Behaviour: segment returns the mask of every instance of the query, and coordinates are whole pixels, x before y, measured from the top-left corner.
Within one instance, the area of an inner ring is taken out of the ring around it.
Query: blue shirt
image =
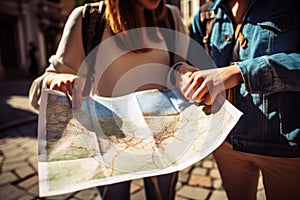
[[[236,126],[231,132],[227,140],[232,144],[234,149],[240,151],[265,155],[281,157],[300,157],[300,119],[298,116],[300,109],[300,7],[297,0],[288,0],[276,2],[269,0],[250,0],[249,7],[246,13],[241,32],[247,41],[246,46],[238,48],[238,54],[239,60],[235,62],[240,68],[244,82],[237,87],[236,105],[244,114]],[[234,45],[234,25],[226,9],[225,0],[216,0],[210,9],[215,11],[216,15],[216,21],[213,28],[210,39],[211,53],[212,58],[218,67],[227,66],[231,64],[232,53]],[[190,36],[202,45],[202,39],[204,35],[204,27],[199,20],[200,10],[195,14]]]

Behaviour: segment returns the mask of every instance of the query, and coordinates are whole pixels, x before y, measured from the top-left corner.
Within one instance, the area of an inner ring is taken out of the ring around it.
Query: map
[[[225,100],[217,99],[215,105],[207,106],[185,100],[177,91],[173,90],[162,92],[155,90],[143,91],[124,96],[112,98],[93,96],[83,98],[81,109],[72,109],[66,96],[59,92],[45,89],[42,93],[38,129],[39,157],[39,191],[41,197],[67,193],[102,185],[110,184],[135,179],[169,173],[182,170],[204,158],[219,146],[225,139],[230,131],[238,121],[242,113]]]

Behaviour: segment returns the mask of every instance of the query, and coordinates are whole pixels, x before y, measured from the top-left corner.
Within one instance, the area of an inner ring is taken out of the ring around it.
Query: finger
[[[183,93],[189,93],[190,88],[193,83],[194,79],[193,81],[193,78],[191,78],[192,76],[191,75],[187,76],[189,75],[185,76],[183,81],[182,84],[181,89]]]
[[[82,102],[82,85],[79,79],[75,79],[73,83],[73,108],[77,108],[77,109],[81,108]]]
[[[72,109],[72,103],[73,105],[72,101],[73,102],[72,96],[68,90],[66,93],[66,95],[67,97],[71,107]]]
[[[188,88],[189,82],[188,84],[189,78],[187,76],[189,75],[181,75],[176,82],[177,86],[177,87],[181,93],[185,98],[187,98],[184,93],[185,93],[185,92]]]
[[[68,90],[68,88],[66,84],[65,83],[61,83],[59,87],[59,90],[66,94],[67,94]]]
[[[196,89],[191,98],[192,98],[193,101],[195,101],[199,102],[204,101],[207,95],[209,95],[209,91],[207,85],[205,81],[203,81],[200,86]]]
[[[190,81],[188,82],[191,82],[188,86],[186,90],[185,89],[184,93],[186,97],[187,95],[188,99],[193,100],[192,95],[193,97],[194,92],[200,87],[203,81],[203,78],[199,75],[194,75],[190,77]]]
[[[212,105],[214,102],[219,93],[215,90],[213,90],[209,93],[210,95],[209,94],[210,98],[209,99],[205,99],[205,104],[210,105]]]
[[[69,100],[70,105],[72,108],[73,102],[72,94],[73,92],[73,86],[71,82],[72,81],[67,81],[66,84],[67,91],[66,94]]]
[[[64,82],[62,82],[59,88],[59,90],[63,92],[67,97],[71,107],[72,107],[72,97],[71,93],[69,89],[70,87]]]
[[[184,74],[179,74],[179,81],[176,82],[178,82],[181,89],[181,91],[185,91],[186,89],[186,85],[188,84],[187,81],[188,83],[190,76],[191,78],[192,72],[188,72]]]
[[[66,83],[66,86],[68,91],[71,96],[72,96],[73,92],[73,84],[69,79]]]
[[[211,93],[207,93],[207,94],[204,98],[204,103],[207,105],[212,105],[213,100],[214,101],[211,96]]]
[[[50,89],[55,90],[59,90],[59,88],[57,84],[51,84],[49,88]]]

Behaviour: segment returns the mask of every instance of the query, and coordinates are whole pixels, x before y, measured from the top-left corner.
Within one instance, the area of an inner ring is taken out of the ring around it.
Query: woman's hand
[[[242,80],[242,76],[239,67],[235,65],[231,65],[231,66],[201,71],[191,66],[183,65],[178,69],[178,73],[176,81],[177,86],[185,98],[191,101],[202,102],[210,106],[214,101],[217,95],[227,89],[234,87],[239,84]]]
[[[59,73],[51,76],[47,79],[47,87],[50,89],[60,91],[64,93],[65,93],[69,100],[71,107],[72,105],[76,108],[80,108],[81,106],[82,92],[82,88],[78,76],[71,74]],[[73,103],[73,92],[75,95],[75,99],[76,99]],[[74,102],[74,106],[73,104]]]

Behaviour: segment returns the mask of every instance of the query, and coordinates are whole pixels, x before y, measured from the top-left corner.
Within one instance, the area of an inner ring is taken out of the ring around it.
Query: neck
[[[141,27],[145,27],[146,25],[144,13],[145,8],[137,1],[136,2],[134,5],[135,9],[134,8],[134,12],[136,12],[136,18],[137,16],[140,20],[141,18],[140,23]]]

